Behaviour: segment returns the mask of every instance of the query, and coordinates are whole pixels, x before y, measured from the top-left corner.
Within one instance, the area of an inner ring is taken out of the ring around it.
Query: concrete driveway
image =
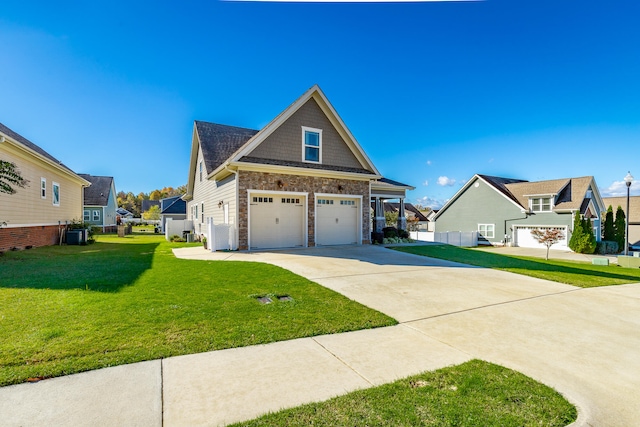
[[[610,426],[640,426],[640,333],[640,284],[590,289],[584,289],[517,275],[406,254],[370,245],[249,253],[211,253],[197,247],[174,250],[178,257],[196,259],[256,261],[279,265],[400,320],[399,326],[301,339],[264,345],[197,354],[110,368],[36,383],[0,388],[0,424],[7,425],[219,425],[249,419],[263,413],[343,394],[356,389],[386,383],[405,376],[478,358],[513,368],[557,389],[580,408],[577,425]]]

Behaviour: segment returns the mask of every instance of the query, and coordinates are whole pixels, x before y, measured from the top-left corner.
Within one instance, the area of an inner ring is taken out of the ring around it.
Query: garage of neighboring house
[[[355,244],[361,241],[361,225],[359,219],[361,217],[362,197],[345,196],[326,194],[316,194],[315,213],[315,227],[316,245],[334,245]]]
[[[514,246],[530,248],[545,248],[545,246],[537,241],[531,234],[531,230],[538,229],[544,230],[549,229],[558,229],[563,232],[564,238],[552,246],[553,249],[568,249],[568,227],[564,226],[534,226],[514,225],[514,233],[515,239]]]
[[[303,193],[272,193],[252,192],[249,196],[249,245],[251,249],[265,249],[286,248],[306,246],[307,242],[306,225],[307,211],[306,206],[307,195]]]

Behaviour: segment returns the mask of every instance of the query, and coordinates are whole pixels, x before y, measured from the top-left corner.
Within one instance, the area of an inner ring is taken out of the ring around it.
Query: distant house
[[[315,85],[260,130],[255,130],[200,121],[194,123],[186,199],[188,220],[193,221],[196,234],[206,235],[209,217],[218,228],[227,230],[224,247],[243,250],[371,243],[371,201],[374,201],[373,228],[380,231],[385,224],[381,201],[389,199],[405,200],[406,190],[414,187],[383,178],[319,87]],[[402,214],[398,224],[403,228],[404,218]],[[223,240],[218,233],[215,240]]]
[[[132,213],[125,209],[121,207],[119,207],[116,209],[116,213],[118,217],[123,218],[128,218],[126,219],[132,218],[134,217],[133,213]]]
[[[167,220],[182,220],[186,219],[187,215],[187,206],[185,201],[179,196],[175,196],[173,197],[165,198],[160,200],[161,218],[161,224],[162,230],[165,230],[165,224]]]
[[[65,224],[82,218],[83,208],[83,187],[89,186],[90,182],[80,176],[37,145],[0,123],[0,159],[14,163],[24,179],[28,180],[28,185],[24,188],[16,188],[16,194],[0,193],[0,221],[7,224],[0,227],[0,251],[5,251],[10,249],[52,245],[60,242],[61,230]]]
[[[542,247],[531,235],[532,230],[538,228],[553,228],[562,230],[565,238],[552,247],[556,249],[567,249],[573,226],[574,214],[578,212],[584,217],[592,220],[596,240],[601,241],[600,224],[601,213],[605,210],[604,203],[599,194],[598,188],[592,176],[532,182],[517,179],[503,178],[476,174],[435,214],[435,232],[460,231],[478,231],[479,244],[507,244],[524,247]]]
[[[423,230],[427,230],[428,222],[429,222],[427,217],[411,203],[404,203],[404,211],[406,220],[416,218],[418,219],[417,225],[419,229]],[[385,212],[393,212],[399,214],[400,208],[400,203],[396,202],[384,202],[384,208]]]
[[[629,244],[635,248],[640,248],[640,196],[631,196],[629,199]],[[614,217],[618,206],[622,207],[623,211],[627,214],[626,210],[627,198],[626,197],[611,197],[603,198],[603,201],[606,208],[612,206]],[[604,219],[604,213],[603,215],[603,221]]]
[[[141,215],[148,211],[154,206],[158,206],[159,210],[160,208],[160,201],[156,200],[142,200],[141,209]]]
[[[102,232],[115,232],[117,224],[117,206],[115,185],[113,177],[105,176],[95,176],[87,174],[80,174],[81,177],[92,183],[91,186],[84,189],[84,201],[83,218],[84,222],[102,228]]]

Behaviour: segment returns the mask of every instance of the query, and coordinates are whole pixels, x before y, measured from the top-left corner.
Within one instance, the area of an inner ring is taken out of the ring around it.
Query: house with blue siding
[[[83,221],[101,228],[103,232],[115,232],[117,224],[117,202],[114,178],[109,176],[95,176],[87,174],[78,174],[83,178],[90,182],[92,185],[84,189],[83,214]]]
[[[544,247],[531,236],[531,230],[552,228],[561,230],[565,238],[555,245],[553,249],[567,249],[572,231],[575,212],[580,212],[582,218],[591,218],[597,242],[601,240],[601,217],[606,209],[593,176],[530,182],[523,180],[476,174],[438,211],[434,218],[436,232],[464,232],[477,231],[479,244],[506,245],[525,247]]]

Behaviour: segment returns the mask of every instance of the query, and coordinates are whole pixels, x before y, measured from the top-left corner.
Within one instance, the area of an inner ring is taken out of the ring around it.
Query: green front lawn
[[[597,266],[587,262],[557,260],[518,256],[505,255],[469,248],[463,248],[447,245],[425,245],[423,246],[393,247],[393,249],[414,254],[443,259],[478,266],[502,270],[534,277],[582,287],[593,287],[636,283],[640,282],[640,269],[633,269],[623,268],[616,265],[604,266]]]
[[[99,235],[97,243],[87,246],[56,246],[7,253],[0,257],[0,386],[23,382],[30,378],[59,376],[104,367],[172,356],[396,324],[394,320],[279,267],[259,263],[185,260],[175,258],[170,248],[185,245],[165,242],[164,237],[146,233],[123,237]],[[270,295],[274,302],[265,306],[256,297]],[[292,300],[279,300],[277,296],[286,296]]]
[[[418,375],[378,387],[358,391],[323,402],[309,404],[271,414],[246,422],[233,425],[237,427],[280,426],[399,426],[411,427],[420,426],[498,426],[502,427],[517,426],[566,426],[577,419],[577,409],[554,390],[512,370],[478,360],[472,360],[464,364]]]

